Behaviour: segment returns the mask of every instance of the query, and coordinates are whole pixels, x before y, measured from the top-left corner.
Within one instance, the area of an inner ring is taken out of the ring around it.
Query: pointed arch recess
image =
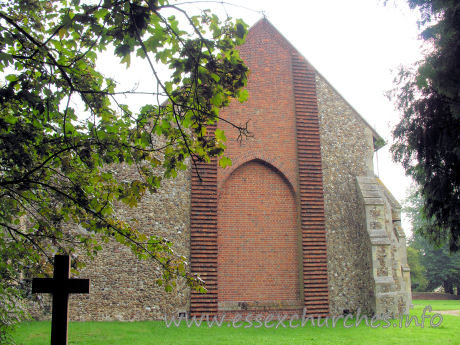
[[[280,170],[260,159],[253,159],[237,166],[221,186],[222,191],[219,195],[217,217],[219,230],[217,235],[218,253],[218,268],[217,277],[219,310],[238,310],[241,305],[252,306],[268,306],[282,308],[301,305],[299,261],[300,257],[300,249],[298,245],[299,233],[296,198],[294,190],[290,182]]]
[[[233,172],[242,166],[252,161],[259,161],[267,165],[272,169],[278,172],[286,181],[289,185],[295,195],[297,195],[297,185],[298,185],[296,176],[294,172],[288,172],[278,160],[276,157],[270,157],[261,153],[249,152],[245,154],[237,157],[232,157],[232,165],[223,170],[219,172],[218,186],[217,187],[220,194],[224,185]]]

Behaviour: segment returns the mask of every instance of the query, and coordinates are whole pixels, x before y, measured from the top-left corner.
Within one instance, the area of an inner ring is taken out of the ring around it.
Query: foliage
[[[404,209],[411,221],[413,235],[409,242],[408,253],[408,259],[411,269],[411,280],[414,277],[412,273],[415,273],[416,283],[421,284],[415,289],[418,291],[430,291],[442,285],[447,293],[453,293],[453,287],[456,286],[460,287],[460,253],[450,253],[447,243],[440,247],[436,247],[421,235],[432,232],[431,227],[436,226],[433,221],[427,219],[423,211],[423,200],[419,193],[415,192],[407,199]]]
[[[417,248],[422,253],[420,262],[425,268],[425,277],[428,282],[426,286],[428,292],[440,286],[443,286],[446,293],[453,293],[453,287],[455,286],[460,287],[460,253],[450,253],[447,244],[440,248],[436,248],[425,239],[419,235],[415,234],[411,246]]]
[[[0,284],[0,344],[8,344],[12,343],[11,333],[14,329],[17,322],[26,319],[27,313],[20,299],[20,289],[21,285],[12,285],[5,279],[11,276],[11,271],[19,268],[17,257],[17,253],[8,250],[6,251],[0,251],[0,276],[2,280]],[[6,249],[10,249],[14,250],[14,247]]]
[[[420,186],[419,190],[424,199],[423,212],[433,221],[433,225],[425,235],[434,243],[439,244],[449,242],[451,251],[457,251],[460,247],[460,70],[459,60],[460,52],[460,7],[457,0],[407,0],[411,8],[420,10],[422,19],[420,25],[424,27],[420,37],[429,45],[429,54],[414,68],[402,68],[396,81],[397,86],[393,94],[397,108],[402,112],[403,116],[393,132],[395,143],[392,148],[394,159],[402,163],[406,171]]]
[[[0,292],[18,291],[23,277],[33,274],[50,272],[53,253],[72,253],[78,248],[84,248],[89,256],[93,256],[110,237],[129,247],[138,257],[154,259],[163,268],[163,275],[158,281],[171,290],[171,277],[184,276],[190,284],[202,289],[199,281],[188,273],[184,259],[175,255],[168,240],[155,236],[148,236],[118,218],[114,211],[114,204],[119,201],[134,207],[147,192],[154,193],[160,186],[162,178],[175,177],[178,169],[186,169],[186,162],[209,161],[212,156],[220,157],[224,164],[230,164],[223,155],[225,137],[222,132],[216,140],[205,129],[220,120],[219,109],[227,105],[232,98],[246,100],[247,69],[241,60],[235,47],[243,42],[248,27],[242,21],[229,18],[223,21],[208,11],[192,16],[182,7],[167,0],[17,0],[0,2],[0,178]],[[116,80],[104,77],[97,69],[97,59],[105,50],[120,57],[120,64],[129,67],[134,54],[146,61],[152,75],[149,102],[136,112],[121,101],[126,96],[144,93],[136,90],[121,90]],[[136,165],[140,177],[132,181],[117,181],[110,164]],[[171,79],[165,81],[159,77],[158,65],[165,65],[171,70]],[[71,222],[81,226],[78,232],[63,231]],[[233,124],[244,135],[247,128]]]
[[[419,250],[409,246],[407,249],[407,258],[410,269],[411,285],[412,291],[426,291],[428,281],[425,277],[426,271],[425,267],[421,263],[421,254]]]

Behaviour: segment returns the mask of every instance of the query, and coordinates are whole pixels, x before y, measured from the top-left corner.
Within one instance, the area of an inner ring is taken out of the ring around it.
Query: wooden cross
[[[34,278],[32,282],[32,293],[53,293],[52,308],[51,341],[51,345],[67,345],[68,303],[68,298],[70,293],[89,293],[89,279],[69,279],[70,267],[70,260],[68,255],[56,255],[54,258],[54,274],[53,278]]]

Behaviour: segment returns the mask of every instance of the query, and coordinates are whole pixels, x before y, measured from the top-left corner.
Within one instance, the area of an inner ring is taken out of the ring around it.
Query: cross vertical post
[[[70,269],[70,259],[68,255],[56,255],[54,259],[54,273],[53,278],[34,278],[32,282],[32,293],[49,293],[53,294],[52,305],[51,344],[52,345],[67,345],[68,313],[68,298],[70,293],[89,293],[89,279],[69,279]]]

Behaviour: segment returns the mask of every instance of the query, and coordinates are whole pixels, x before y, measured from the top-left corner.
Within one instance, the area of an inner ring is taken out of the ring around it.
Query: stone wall
[[[359,308],[364,312],[373,312],[373,288],[371,274],[371,267],[370,244],[363,222],[362,206],[359,199],[355,181],[355,177],[372,173],[373,140],[372,133],[368,127],[354,110],[322,76],[317,74],[316,81],[320,126],[325,212],[327,234],[330,310],[332,315],[342,314],[344,310],[355,311]]]
[[[125,247],[114,241],[104,244],[102,249],[93,262],[87,262],[87,266],[81,271],[79,278],[90,278],[90,295],[70,295],[69,310],[70,319],[79,321],[92,320],[142,320],[163,318],[164,312],[170,314],[188,310],[189,298],[190,291],[183,279],[177,280],[177,287],[170,293],[165,292],[163,288],[155,284],[156,279],[160,277],[160,267],[153,261],[140,261]],[[141,204],[136,208],[130,208],[121,204],[117,209],[118,217],[128,221],[147,234],[153,234],[167,238],[174,243],[173,249],[179,255],[189,257],[190,178],[190,170],[178,173],[177,178],[170,180],[164,180],[161,188],[154,194],[146,194]],[[31,309],[32,316],[37,319],[45,319],[50,317],[50,300],[49,295],[41,295],[44,301],[44,306],[40,309],[36,303]],[[134,167],[123,164],[116,168],[117,177],[121,180],[132,180],[137,173]]]

